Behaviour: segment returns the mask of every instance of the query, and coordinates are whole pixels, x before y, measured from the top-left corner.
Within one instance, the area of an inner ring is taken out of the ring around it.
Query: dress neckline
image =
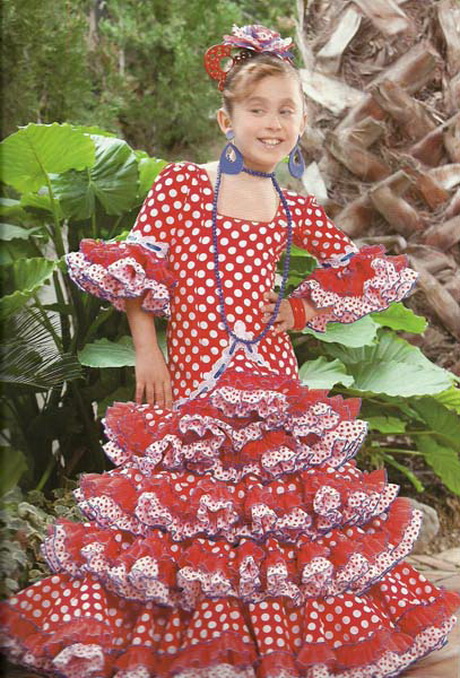
[[[269,225],[273,223],[278,219],[282,205],[281,200],[278,200],[277,208],[274,215],[271,220],[258,220],[246,218],[231,216],[223,214],[219,212],[217,213],[217,217],[221,219],[225,219],[232,220],[240,222],[246,222],[254,224]],[[213,199],[215,194],[214,190],[214,186],[208,173],[204,168],[198,165],[194,165],[200,172],[204,176],[205,180],[212,192]]]

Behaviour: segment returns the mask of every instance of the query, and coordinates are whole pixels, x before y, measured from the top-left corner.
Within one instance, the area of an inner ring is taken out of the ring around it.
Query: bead
[[[222,172],[219,165],[214,192],[212,215],[212,232],[215,276],[219,300],[219,311],[226,330],[230,337],[237,343],[241,343],[249,347],[261,341],[268,333],[276,320],[284,295],[289,273],[292,244],[293,239],[292,216],[286,199],[277,181],[274,173],[267,173],[249,169],[244,167],[242,171],[255,176],[270,178],[284,208],[287,220],[287,244],[280,292],[273,312],[263,331],[259,335],[252,339],[245,339],[237,336],[229,325],[225,312],[225,300],[219,265],[219,257],[217,227],[217,212],[218,200],[222,176]]]

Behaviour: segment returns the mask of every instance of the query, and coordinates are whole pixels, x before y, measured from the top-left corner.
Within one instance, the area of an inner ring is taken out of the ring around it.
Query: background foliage
[[[205,159],[218,135],[213,112],[220,104],[216,88],[206,76],[203,66],[203,55],[206,48],[219,42],[222,35],[229,32],[233,23],[266,23],[275,27],[282,24],[284,34],[293,30],[292,14],[295,8],[291,0],[281,0],[275,4],[264,0],[216,0],[210,4],[207,0],[151,0],[147,3],[130,0],[68,0],[50,3],[45,0],[4,0],[2,57],[4,77],[8,86],[4,88],[3,128],[6,135],[15,131],[16,126],[34,122],[44,123],[63,122],[98,125],[121,136],[132,146],[172,160],[179,158]]]

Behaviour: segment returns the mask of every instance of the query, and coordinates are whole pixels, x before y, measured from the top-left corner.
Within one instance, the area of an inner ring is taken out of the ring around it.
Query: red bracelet
[[[295,331],[300,331],[304,329],[306,325],[306,312],[304,304],[301,298],[297,298],[289,297],[288,300],[289,301],[294,318],[294,325],[292,329]]]

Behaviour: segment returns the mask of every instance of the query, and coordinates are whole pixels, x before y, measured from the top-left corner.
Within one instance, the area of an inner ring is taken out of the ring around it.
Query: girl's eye
[[[294,112],[292,109],[283,109],[281,112],[281,114],[285,116],[289,116],[295,113]]]
[[[250,112],[253,113],[258,114],[262,112],[262,109],[258,108],[257,108],[250,109]]]

